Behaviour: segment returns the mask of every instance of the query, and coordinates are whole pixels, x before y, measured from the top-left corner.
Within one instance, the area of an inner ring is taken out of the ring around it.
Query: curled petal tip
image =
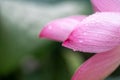
[[[60,35],[56,32],[58,31],[57,26],[59,26],[53,23],[49,23],[51,24],[47,24],[42,30],[39,35],[40,38],[45,38],[58,41],[59,41],[63,40],[59,38],[62,38],[56,35]]]
[[[44,30],[46,29],[43,29],[39,34],[39,38],[41,38],[45,37]]]
[[[40,37],[42,37],[54,40],[58,41],[62,42],[60,41],[64,41],[73,30],[74,29],[76,28],[78,23],[86,17],[84,16],[71,16],[73,17],[64,18],[55,20],[49,23],[44,27],[39,36]]]

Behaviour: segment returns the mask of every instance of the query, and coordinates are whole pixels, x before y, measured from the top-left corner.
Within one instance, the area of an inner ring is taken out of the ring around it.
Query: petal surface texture
[[[64,41],[69,35],[73,30],[74,29],[76,28],[77,24],[81,22],[86,16],[71,16],[71,17],[59,19],[53,21],[47,24],[43,29],[40,34],[40,37],[44,37],[50,39],[58,41]]]
[[[79,25],[77,25],[78,27],[74,30],[73,31],[69,36],[63,43],[62,45],[66,47],[74,50],[75,51],[81,51],[85,52],[98,53],[107,51],[119,45],[120,45],[120,34],[119,36],[120,32],[120,14],[118,13],[106,12],[102,12],[100,13],[96,13],[92,15],[91,15],[83,20]]]
[[[72,80],[103,80],[113,72],[120,64],[120,47],[118,47],[110,51],[98,54],[95,55],[86,61],[86,62],[81,65],[75,73],[72,78]]]
[[[93,7],[95,11],[108,12],[120,12],[120,0],[91,0],[91,1],[93,5]]]

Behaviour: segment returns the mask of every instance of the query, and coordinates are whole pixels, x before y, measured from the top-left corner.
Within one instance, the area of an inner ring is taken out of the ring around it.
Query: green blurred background
[[[73,15],[79,15],[84,14],[88,15],[92,13],[92,9],[91,4],[89,0],[0,0],[0,80],[70,80],[71,77],[74,72],[80,65],[81,64],[93,54],[91,54],[86,53],[86,54],[79,52],[75,52],[69,49],[65,48],[61,46],[61,43],[50,40],[44,39],[39,39],[38,35],[40,32],[43,26],[50,21],[58,18],[65,17]],[[106,79],[107,80],[120,80],[120,68],[118,68],[113,74]]]

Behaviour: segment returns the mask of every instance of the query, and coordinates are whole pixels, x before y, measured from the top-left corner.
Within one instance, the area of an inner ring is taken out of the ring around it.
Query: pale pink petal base
[[[69,36],[63,43],[62,45],[66,47],[74,50],[75,51],[80,51],[92,53],[98,53],[108,51],[119,45],[120,45],[120,34],[119,36],[120,32],[120,13],[104,12],[100,12],[102,13],[96,13],[92,15],[89,16],[82,21],[81,22],[78,26],[77,24],[78,27],[74,30],[73,31]]]
[[[93,4],[93,8],[95,11],[108,12],[120,12],[120,0],[91,0],[91,1]]]
[[[49,23],[44,27],[39,36],[42,37],[43,37],[54,40],[59,41],[64,41],[69,35],[73,30],[74,29],[78,26],[75,25],[77,25],[87,16],[72,16],[70,17],[64,18],[56,20],[53,21]]]
[[[120,47],[117,48],[110,51],[98,54],[96,54],[85,62],[86,63],[83,63],[75,73],[72,78],[72,80],[103,80],[113,72],[120,64]]]

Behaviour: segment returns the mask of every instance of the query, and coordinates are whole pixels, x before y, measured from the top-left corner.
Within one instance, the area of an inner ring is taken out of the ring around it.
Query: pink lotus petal
[[[110,51],[94,55],[94,56],[89,59],[84,63],[80,66],[73,76],[72,79],[73,80],[103,80],[113,72],[120,64],[120,47],[117,48]]]
[[[120,12],[120,0],[92,0],[90,1],[94,4],[93,5],[95,11],[108,12]]]
[[[72,16],[68,17],[76,20],[77,20],[81,22],[83,19],[87,17],[88,16],[82,15],[79,16],[79,15],[76,16]]]
[[[40,37],[44,37],[50,39],[60,41],[64,41],[73,30],[74,29],[75,29],[77,24],[82,21],[85,17],[86,16],[71,16],[71,17],[59,19],[51,22],[44,27],[40,34]]]
[[[81,22],[78,26],[77,24],[78,27],[74,30],[73,31],[69,36],[67,40],[63,43],[63,47],[64,46],[68,48],[72,49],[76,51],[81,51],[85,52],[98,53],[107,51],[119,45],[120,45],[120,34],[119,36],[120,32],[120,13],[105,12],[101,13],[103,12],[99,13],[96,13],[86,18],[82,21]]]

